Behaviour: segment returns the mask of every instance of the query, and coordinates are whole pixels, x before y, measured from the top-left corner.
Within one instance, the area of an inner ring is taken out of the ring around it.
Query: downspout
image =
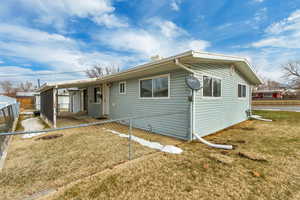
[[[252,89],[253,89],[251,85],[250,87],[249,102],[250,106],[248,119],[251,119],[263,121],[272,122],[272,120],[270,119],[265,119],[260,116],[256,115],[252,115]]]
[[[193,133],[195,129],[194,126],[195,125],[194,120],[194,108],[195,94],[193,90],[191,88],[191,92],[192,100],[190,102],[190,130],[189,141],[193,140]],[[190,72],[193,77],[195,73],[192,69],[191,69],[187,67],[181,63],[180,63],[178,59],[175,59],[174,61],[175,65],[176,65],[181,68],[185,70],[186,71]]]
[[[230,150],[234,148],[233,147],[232,145],[226,145],[214,144],[207,141],[195,133],[195,108],[194,104],[195,100],[195,94],[194,90],[191,89],[192,97],[192,101],[190,101],[190,124],[191,130],[189,139],[193,141],[194,137],[200,141],[201,142],[209,146],[215,148],[226,149]],[[177,66],[189,72],[194,76],[195,73],[196,72],[191,69],[187,67],[183,64],[177,59],[175,59],[174,62]]]
[[[250,110],[249,108],[250,112],[250,116],[252,116],[252,91],[253,87],[252,89],[253,85],[252,87],[250,84],[249,91],[250,89],[249,94],[250,92],[249,97],[249,102]]]

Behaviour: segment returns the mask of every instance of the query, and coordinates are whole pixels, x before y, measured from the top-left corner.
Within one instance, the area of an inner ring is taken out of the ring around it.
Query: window
[[[243,98],[246,97],[246,86],[241,84],[238,84],[238,96],[239,98]]]
[[[206,97],[221,97],[221,79],[211,77],[207,76],[203,76],[203,96]]]
[[[143,98],[164,98],[169,97],[169,75],[162,75],[164,76],[159,76],[151,78],[145,79],[140,80],[140,97]]]
[[[119,94],[126,94],[126,82],[120,82],[119,85]]]
[[[96,87],[95,89],[94,87],[94,103],[100,103],[100,101],[102,94],[101,96],[101,91],[100,87]]]

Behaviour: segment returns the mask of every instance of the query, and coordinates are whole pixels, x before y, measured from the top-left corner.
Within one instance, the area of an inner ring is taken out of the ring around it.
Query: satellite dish
[[[187,76],[186,79],[186,83],[189,88],[193,90],[198,90],[202,88],[201,85],[200,80],[193,76]]]

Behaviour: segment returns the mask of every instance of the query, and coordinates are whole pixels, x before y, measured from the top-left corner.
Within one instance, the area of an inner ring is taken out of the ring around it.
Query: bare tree
[[[28,81],[27,81],[23,83],[20,83],[20,84],[18,88],[19,91],[30,92],[28,91],[33,91],[34,89],[33,83]]]
[[[108,66],[104,66],[100,64],[96,64],[91,68],[86,70],[86,75],[90,78],[98,78],[102,77],[106,75],[113,74],[119,72],[120,72],[120,68],[118,66],[112,65]]]
[[[16,91],[14,87],[13,88],[13,83],[10,81],[6,80],[4,81],[0,81],[0,86],[3,91],[6,95],[13,95]]]
[[[281,83],[267,78],[263,78],[263,84],[261,84],[256,88],[254,89],[259,90],[274,90],[279,89],[283,86],[282,85]]]
[[[28,81],[27,81],[23,83],[19,83],[18,85],[14,85],[11,81],[7,80],[3,81],[0,81],[0,87],[4,93],[6,95],[14,97],[15,96],[17,92],[26,92],[33,91],[34,89],[33,83]]]
[[[300,87],[300,60],[298,61],[291,61],[287,63],[282,65],[282,68],[284,72],[284,77],[288,79],[288,80],[293,86]]]

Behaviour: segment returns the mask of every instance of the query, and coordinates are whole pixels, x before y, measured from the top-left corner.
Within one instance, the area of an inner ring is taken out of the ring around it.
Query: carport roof
[[[252,66],[246,58],[212,53],[195,51],[191,50],[177,55],[150,62],[142,65],[137,66],[121,72],[101,77],[102,78],[93,78],[78,80],[60,82],[52,83],[46,83],[37,91],[41,92],[49,89],[56,88],[64,88],[85,87],[90,85],[99,84],[106,82],[118,81],[136,77],[158,73],[163,72],[167,72],[171,70],[178,69],[182,69],[182,68],[174,64],[176,58],[183,64],[187,63],[189,64],[198,63],[223,63],[234,64],[239,72],[241,72],[248,80],[251,84],[256,85],[263,83],[255,72]]]

